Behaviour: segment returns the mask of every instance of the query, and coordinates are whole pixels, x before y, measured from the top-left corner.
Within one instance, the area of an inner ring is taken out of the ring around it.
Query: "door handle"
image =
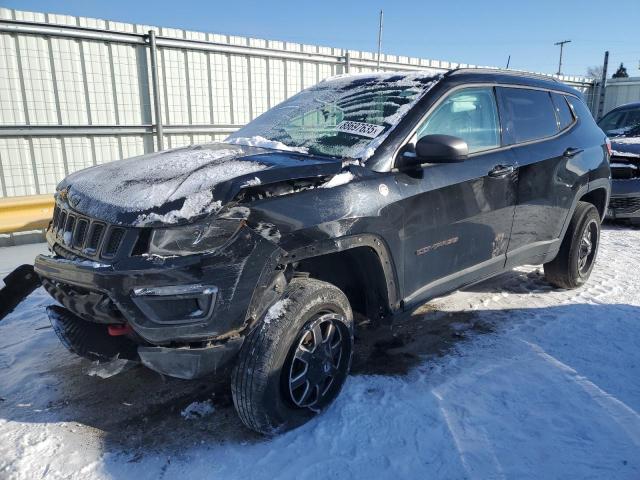
[[[571,158],[583,152],[585,150],[577,148],[573,148],[569,147],[571,148],[567,148],[563,154],[564,157]]]
[[[501,178],[506,176],[514,172],[514,166],[512,165],[496,165],[488,174],[490,177],[495,178]]]

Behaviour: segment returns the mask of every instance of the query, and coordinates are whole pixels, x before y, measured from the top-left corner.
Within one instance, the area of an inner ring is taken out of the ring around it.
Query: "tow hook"
[[[129,324],[124,324],[120,325],[109,325],[108,328],[108,332],[110,336],[121,336],[129,334],[133,332],[133,330]]]

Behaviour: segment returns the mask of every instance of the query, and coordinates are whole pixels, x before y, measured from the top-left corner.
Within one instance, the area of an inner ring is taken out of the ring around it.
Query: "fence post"
[[[163,140],[163,131],[162,112],[160,98],[157,63],[157,50],[155,32],[154,30],[149,30],[148,35],[150,51],[150,55],[152,79],[152,83],[155,117],[155,127],[158,147],[158,151],[162,151],[164,149]]]
[[[604,107],[605,102],[606,86],[607,73],[609,52],[607,51],[605,52],[603,68],[602,77],[600,84],[599,95],[599,100],[597,113],[596,120],[600,120],[602,118]]]

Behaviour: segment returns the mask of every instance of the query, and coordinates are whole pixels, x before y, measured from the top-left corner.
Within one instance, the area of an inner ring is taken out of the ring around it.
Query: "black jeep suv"
[[[640,226],[640,103],[633,103],[617,107],[606,114],[598,123],[611,140],[612,148],[611,158],[612,190],[607,216],[611,219],[621,220]]]
[[[543,264],[549,282],[564,289],[578,287],[588,279],[597,254],[601,220],[606,211],[610,189],[609,153],[606,139],[576,91],[554,80],[491,70],[456,70],[434,77],[421,72],[345,75],[325,81],[284,101],[220,143],[181,148],[96,166],[71,175],[57,186],[55,214],[47,233],[52,255],[37,257],[35,266],[44,286],[61,305],[49,307],[49,317],[62,342],[73,352],[92,359],[129,358],[163,374],[187,379],[220,372],[230,366],[234,404],[244,424],[260,432],[273,433],[298,426],[325,408],[337,396],[348,374],[353,346],[354,310],[374,321],[406,311],[430,299],[524,264]]]

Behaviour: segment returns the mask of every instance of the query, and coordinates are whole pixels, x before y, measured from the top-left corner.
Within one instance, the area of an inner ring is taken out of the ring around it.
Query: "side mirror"
[[[466,161],[469,153],[467,144],[462,138],[446,135],[435,134],[437,135],[427,135],[420,138],[415,147],[415,152],[405,151],[400,158],[397,167],[400,169],[411,169],[425,163],[454,163]]]

